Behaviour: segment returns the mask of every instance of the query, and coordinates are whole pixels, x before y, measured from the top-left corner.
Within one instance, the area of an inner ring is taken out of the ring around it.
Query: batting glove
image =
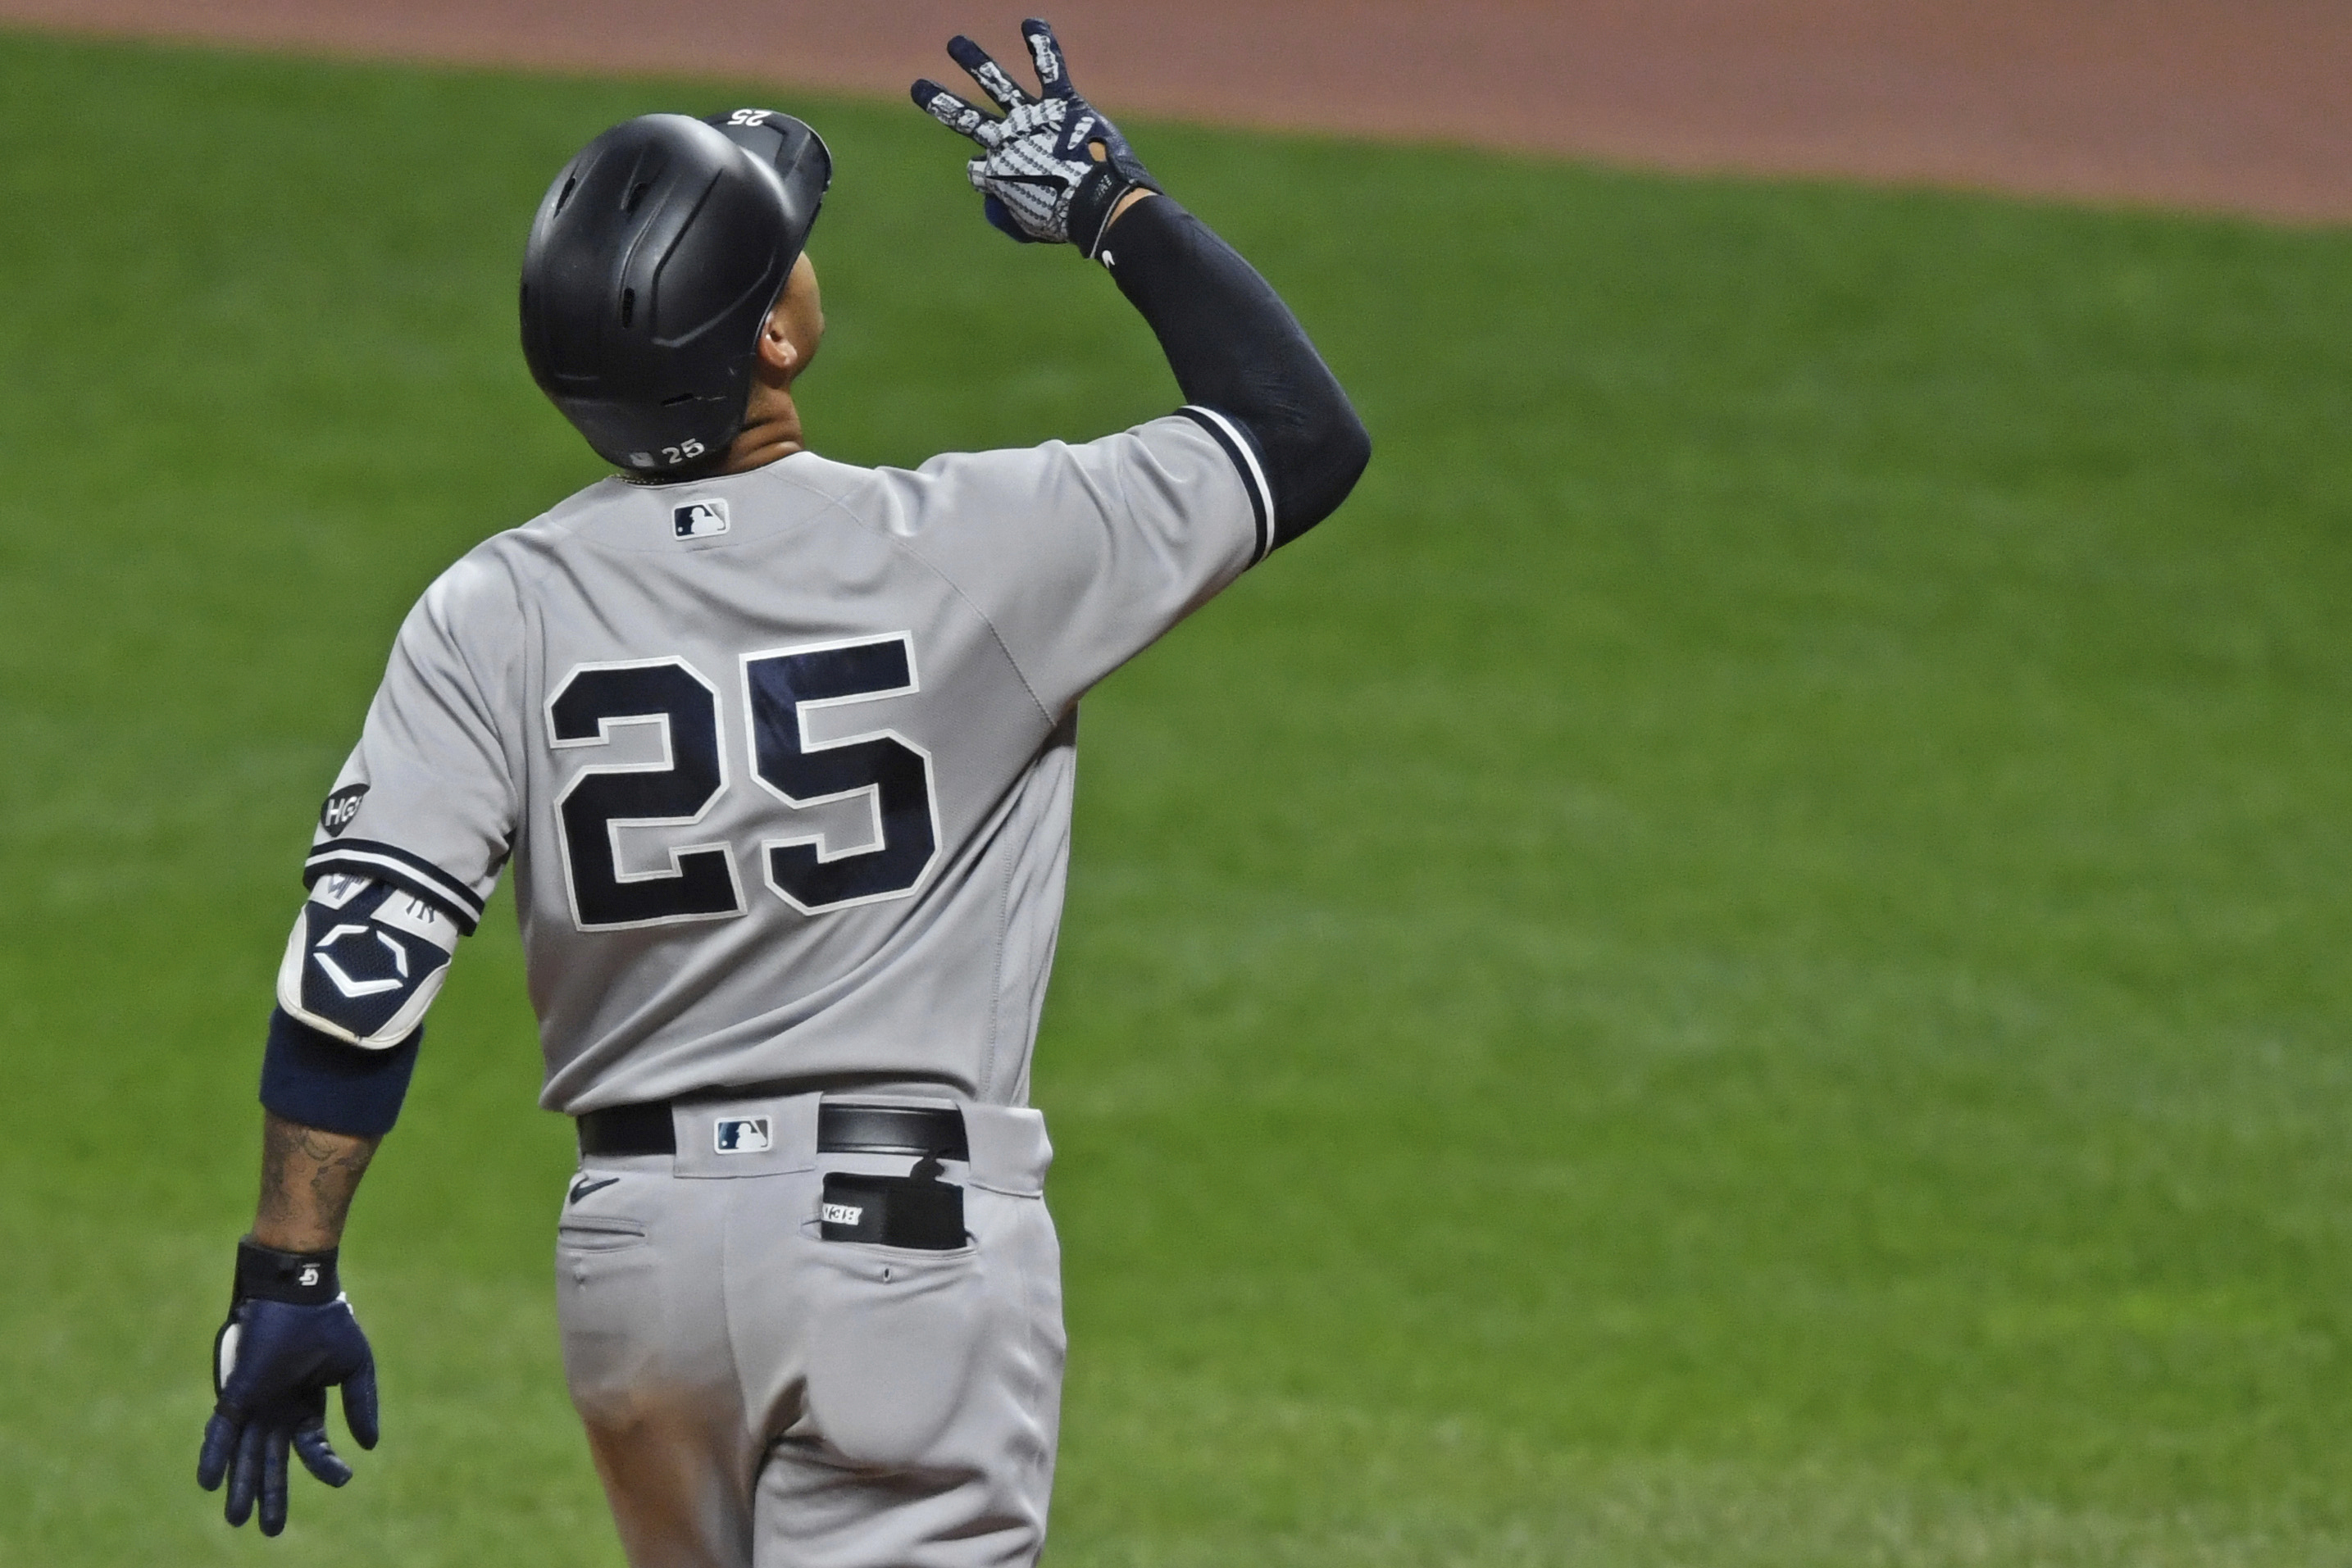
[[[241,1526],[259,1504],[259,1528],[266,1537],[281,1533],[287,1518],[289,1446],[315,1478],[340,1488],[353,1475],[328,1441],[325,1427],[325,1390],[341,1384],[344,1420],[361,1448],[372,1450],[378,1439],[377,1386],[372,1350],[337,1282],[335,1250],[310,1254],[279,1252],[247,1241],[240,1242],[232,1311],[216,1337],[214,1371],[217,1406],[205,1429],[196,1479],[208,1492],[228,1482],[224,1516],[230,1526]]]
[[[913,101],[940,120],[979,144],[983,153],[968,163],[971,183],[984,194],[983,210],[988,221],[1017,240],[1076,244],[1090,260],[1099,256],[1104,233],[1120,199],[1136,189],[1160,191],[1118,129],[1075,91],[1050,26],[1033,17],[1021,25],[1044,95],[1034,99],[973,41],[959,35],[947,45],[950,56],[1006,114],[997,119],[925,78],[912,84]]]

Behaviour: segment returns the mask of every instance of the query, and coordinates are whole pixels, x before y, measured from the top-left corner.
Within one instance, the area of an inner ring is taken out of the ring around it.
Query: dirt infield
[[[2340,0],[1066,0],[1052,8],[1087,90],[1117,110],[1401,138],[1433,137],[1684,170],[1726,169],[1996,188],[2051,196],[2239,211],[2296,222],[2352,223],[2352,6]],[[950,76],[939,46],[955,30],[971,30],[999,52],[1016,49],[1015,9],[943,0],[0,0],[0,23],[366,55],[548,67],[724,73],[803,85],[896,93],[917,73]]]

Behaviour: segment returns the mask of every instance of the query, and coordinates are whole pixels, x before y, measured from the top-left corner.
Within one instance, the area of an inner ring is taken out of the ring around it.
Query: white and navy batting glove
[[[1019,241],[1076,244],[1090,260],[1098,257],[1104,233],[1120,199],[1136,189],[1160,190],[1117,128],[1075,91],[1051,26],[1033,17],[1022,23],[1022,33],[1033,57],[1043,96],[1034,99],[976,44],[961,35],[950,40],[947,50],[1006,115],[997,119],[925,78],[913,84],[913,100],[942,123],[976,141],[984,152],[968,163],[971,183],[983,193],[987,221]]]
[[[214,1373],[217,1406],[205,1428],[198,1467],[199,1486],[210,1491],[227,1482],[225,1515],[230,1526],[242,1526],[258,1503],[260,1531],[270,1537],[282,1531],[287,1519],[289,1448],[319,1480],[340,1488],[353,1473],[329,1443],[325,1427],[326,1388],[340,1384],[345,1422],[362,1448],[373,1448],[378,1437],[376,1374],[370,1346],[339,1286],[335,1252],[291,1253],[263,1248],[247,1239],[239,1247],[232,1309],[215,1341]]]

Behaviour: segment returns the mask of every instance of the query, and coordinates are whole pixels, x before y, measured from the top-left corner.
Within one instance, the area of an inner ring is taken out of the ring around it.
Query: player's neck
[[[763,387],[756,391],[746,424],[730,444],[719,474],[737,474],[755,468],[803,450],[803,433],[796,405],[788,391],[774,387]]]

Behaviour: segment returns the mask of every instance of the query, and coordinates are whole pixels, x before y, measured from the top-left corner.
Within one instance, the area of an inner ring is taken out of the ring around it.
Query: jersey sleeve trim
[[[1208,431],[1234,463],[1251,501],[1256,540],[1250,565],[1264,560],[1272,545],[1271,522],[1274,508],[1271,490],[1251,436],[1240,426],[1223,413],[1201,405],[1188,404],[1176,411]]]
[[[421,857],[390,844],[371,841],[341,841],[316,846],[304,864],[303,879],[307,888],[330,873],[341,873],[391,883],[423,899],[449,915],[464,935],[472,935],[483,913],[484,902],[463,883]]]

